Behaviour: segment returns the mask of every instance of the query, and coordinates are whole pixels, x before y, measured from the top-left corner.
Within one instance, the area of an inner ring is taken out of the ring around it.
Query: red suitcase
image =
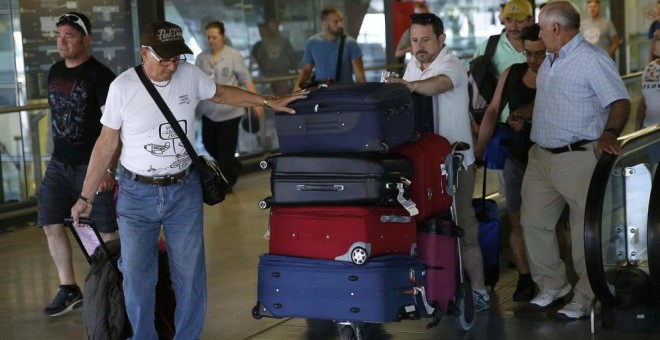
[[[392,153],[402,155],[412,162],[414,168],[411,189],[411,199],[417,206],[419,213],[415,218],[419,221],[425,220],[430,217],[440,215],[449,211],[452,203],[452,198],[448,193],[446,176],[443,171],[445,159],[451,152],[451,146],[447,139],[439,135],[428,132],[422,132],[420,140],[416,143],[407,143],[392,149]]]
[[[444,314],[448,313],[450,304],[455,300],[458,277],[458,262],[456,228],[451,220],[440,218],[431,218],[417,224],[418,232],[417,236],[418,240],[418,255],[426,264],[426,296],[428,301],[433,305],[437,306]]]
[[[314,206],[297,207],[275,206],[271,208],[270,221],[269,253],[273,255],[281,255],[331,260],[348,261],[358,264],[364,264],[369,257],[390,254],[414,255],[416,251],[416,226],[414,220],[403,207],[350,206]]]

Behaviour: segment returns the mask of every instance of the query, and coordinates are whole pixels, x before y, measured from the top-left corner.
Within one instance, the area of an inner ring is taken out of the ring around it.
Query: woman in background
[[[197,113],[202,115],[202,142],[208,153],[217,161],[219,166],[232,188],[237,181],[239,164],[235,158],[240,120],[245,113],[245,109],[222,104],[216,104],[210,101],[201,101],[197,108]],[[249,91],[256,93],[256,89],[242,56],[237,50],[225,44],[225,28],[223,22],[213,21],[206,25],[205,30],[209,48],[198,55],[194,64],[207,74],[218,84],[243,87]],[[255,112],[260,120],[264,113],[263,107],[256,107]]]

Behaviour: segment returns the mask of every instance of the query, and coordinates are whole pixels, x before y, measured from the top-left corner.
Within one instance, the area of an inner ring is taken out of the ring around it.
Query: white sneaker
[[[574,302],[570,302],[561,309],[557,311],[558,318],[566,320],[576,320],[588,317],[590,315],[590,311],[584,306],[578,303]]]
[[[557,300],[567,295],[571,291],[572,287],[567,284],[566,286],[560,289],[556,290],[545,290],[538,293],[529,303],[536,305],[540,307],[546,307],[550,305]]]

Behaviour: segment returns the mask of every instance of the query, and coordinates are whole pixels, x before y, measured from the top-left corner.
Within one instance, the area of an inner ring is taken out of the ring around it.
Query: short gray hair
[[[547,4],[542,10],[547,21],[554,23],[558,23],[562,28],[569,29],[579,30],[580,26],[580,12],[575,5],[567,1],[554,1]]]

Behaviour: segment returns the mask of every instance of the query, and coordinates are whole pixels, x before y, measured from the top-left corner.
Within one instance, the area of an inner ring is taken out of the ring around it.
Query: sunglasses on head
[[[74,24],[82,29],[84,35],[88,35],[89,33],[82,19],[76,15],[72,14],[63,14],[58,18],[57,25],[68,23],[70,24]]]

